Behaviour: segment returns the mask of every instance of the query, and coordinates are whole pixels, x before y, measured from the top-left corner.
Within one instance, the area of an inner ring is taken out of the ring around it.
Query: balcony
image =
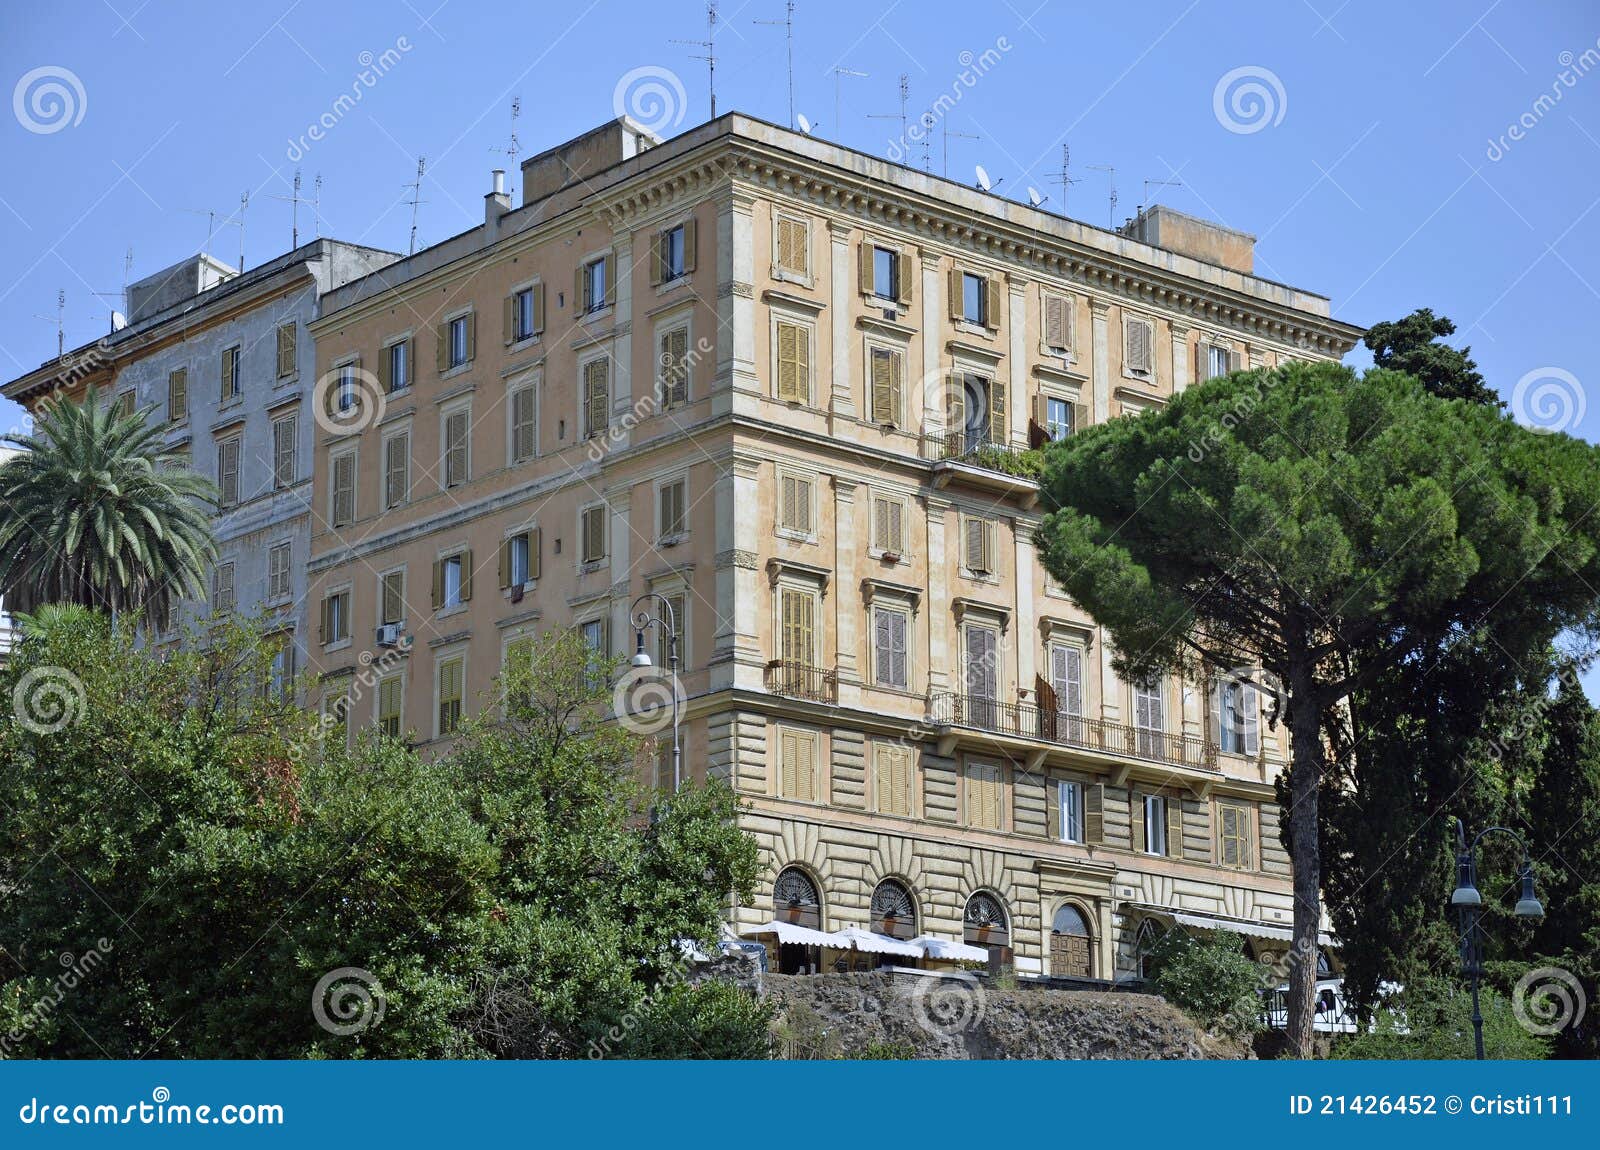
[[[768,692],[790,698],[830,704],[836,703],[838,696],[838,674],[836,668],[821,668],[794,661],[781,659],[769,662],[765,669],[765,687]]]
[[[1004,703],[996,700],[942,692],[929,698],[929,717],[935,725],[973,728],[995,734],[1040,741],[1160,764],[1210,772],[1218,771],[1216,746],[1208,741],[1051,711],[1026,703]]]
[[[933,462],[933,484],[942,489],[954,480],[992,493],[1022,497],[1026,506],[1036,501],[1039,488],[1040,454],[1023,443],[1011,441],[985,428],[930,434],[922,436],[923,457]]]

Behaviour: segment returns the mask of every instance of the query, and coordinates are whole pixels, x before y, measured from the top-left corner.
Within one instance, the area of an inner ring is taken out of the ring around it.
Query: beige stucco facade
[[[741,932],[774,918],[773,886],[785,868],[800,868],[816,890],[823,929],[869,924],[874,891],[892,879],[910,895],[914,931],[959,939],[975,892],[997,899],[1018,972],[1049,973],[1058,911],[1074,907],[1087,930],[1087,977],[1132,977],[1137,923],[1185,912],[1254,925],[1258,946],[1287,933],[1292,905],[1272,786],[1287,746],[1281,729],[1253,723],[1237,754],[1219,749],[1219,680],[1169,681],[1141,697],[1114,676],[1100,629],[1044,576],[1031,537],[1042,515],[1026,452],[1047,436],[1156,406],[1211,370],[1343,355],[1358,332],[1330,318],[1327,300],[1252,276],[1247,237],[1196,232],[1197,221],[1163,221],[1163,234],[1201,237],[1197,258],[1054,216],[734,114],[660,143],[622,122],[527,162],[524,206],[491,192],[484,225],[330,294],[313,329],[319,380],[348,368],[359,401],[316,426],[311,550],[312,664],[326,699],[347,699],[352,723],[387,720],[429,747],[447,740],[453,700],[475,712],[517,636],[580,625],[613,656],[632,652],[631,603],[651,591],[682,605],[686,773],[727,779],[740,793],[766,865],[757,900],[730,913]]]

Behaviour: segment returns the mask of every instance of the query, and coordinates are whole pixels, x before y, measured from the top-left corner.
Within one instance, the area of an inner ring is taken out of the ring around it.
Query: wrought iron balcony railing
[[[960,463],[1028,480],[1038,480],[1037,456],[1023,443],[1014,442],[988,430],[965,429],[924,435],[922,439],[924,456],[931,461]]]
[[[1205,740],[1119,724],[1058,711],[1047,711],[1028,703],[1006,703],[999,700],[953,693],[938,693],[929,698],[929,716],[935,724],[966,727],[1202,770],[1217,771],[1217,747]]]
[[[838,702],[838,676],[836,668],[823,668],[788,660],[779,659],[768,662],[765,671],[765,686],[769,692],[792,698],[828,703]]]

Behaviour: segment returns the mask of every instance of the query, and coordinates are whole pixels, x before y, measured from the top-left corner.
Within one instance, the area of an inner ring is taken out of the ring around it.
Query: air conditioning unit
[[[397,623],[378,625],[376,642],[379,647],[395,647],[400,645],[402,636],[402,625]]]

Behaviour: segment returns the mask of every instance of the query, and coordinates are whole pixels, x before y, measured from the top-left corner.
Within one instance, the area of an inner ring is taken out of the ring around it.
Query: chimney
[[[503,215],[511,209],[511,200],[505,189],[505,170],[496,168],[492,173],[493,181],[492,192],[485,196],[485,217],[484,246],[491,244],[498,238],[500,222]]]

